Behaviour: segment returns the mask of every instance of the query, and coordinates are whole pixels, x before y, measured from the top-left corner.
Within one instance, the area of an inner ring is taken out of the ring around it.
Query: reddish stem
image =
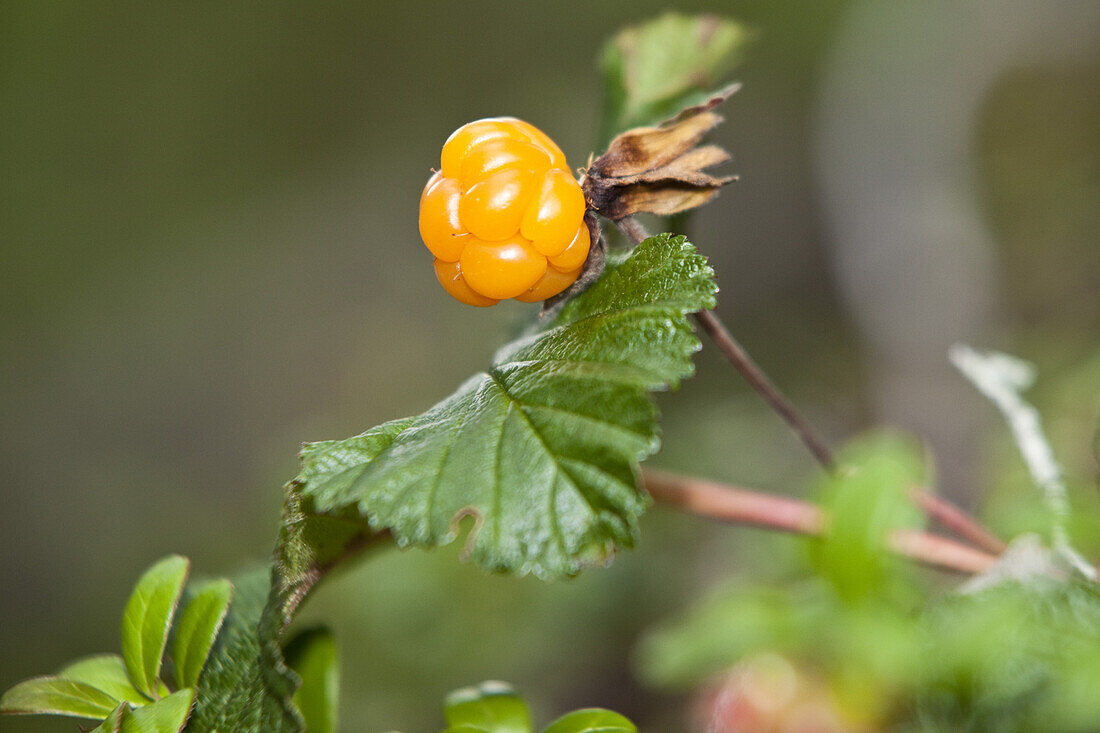
[[[769,406],[787,423],[823,468],[831,472],[835,465],[831,450],[733,336],[713,311],[699,311],[693,315],[704,331],[726,358]],[[913,502],[927,515],[978,547],[997,555],[1004,551],[1006,544],[959,507],[923,488],[916,488],[911,494]],[[645,228],[632,217],[626,217],[615,223],[636,245],[649,236]]]
[[[750,489],[730,486],[717,482],[646,469],[643,475],[645,488],[658,504],[674,507],[693,514],[721,521],[819,537],[825,531],[826,517],[820,508],[806,501],[773,495]],[[917,562],[944,570],[970,574],[982,572],[996,562],[996,556],[944,537],[913,530],[897,529],[890,532],[886,543],[893,552]]]
[[[972,543],[977,547],[997,555],[1001,554],[1008,547],[1005,542],[993,534],[973,517],[961,508],[926,488],[917,486],[911,489],[910,496],[915,505],[928,516]]]

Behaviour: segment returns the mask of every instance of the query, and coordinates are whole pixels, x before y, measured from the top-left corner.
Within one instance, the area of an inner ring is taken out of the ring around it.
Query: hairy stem
[[[798,436],[817,461],[827,470],[832,470],[834,461],[831,451],[825,443],[733,336],[713,311],[700,311],[692,314],[703,330],[730,363],[764,400],[787,424]],[[636,245],[649,236],[643,226],[632,217],[626,217],[615,223]]]
[[[731,486],[716,482],[646,469],[643,474],[645,488],[658,504],[672,507],[715,520],[819,537],[825,530],[827,518],[820,508],[806,501],[772,495],[755,490]],[[977,574],[987,569],[996,561],[997,556],[941,536],[907,529],[895,529],[886,537],[887,545],[894,553],[919,563],[940,569],[967,574]]]

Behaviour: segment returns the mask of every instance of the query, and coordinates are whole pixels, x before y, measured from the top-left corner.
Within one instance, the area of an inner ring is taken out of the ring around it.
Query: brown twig
[[[713,311],[700,311],[693,314],[703,330],[731,364],[764,400],[787,424],[798,436],[817,461],[827,470],[832,470],[834,461],[831,451],[824,442],[733,336]],[[625,235],[637,244],[649,236],[643,226],[632,217],[626,217],[615,222]]]
[[[645,488],[657,503],[720,521],[761,527],[812,536],[820,536],[826,528],[826,517],[820,508],[806,501],[772,495],[754,490],[730,486],[716,482],[646,469],[643,474]],[[887,536],[887,546],[897,554],[928,566],[961,573],[976,574],[989,568],[996,560],[997,556],[941,536],[907,529],[895,529]]]

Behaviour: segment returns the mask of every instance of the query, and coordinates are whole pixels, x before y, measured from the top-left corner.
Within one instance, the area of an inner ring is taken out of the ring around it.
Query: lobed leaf
[[[176,685],[181,688],[192,687],[197,683],[203,666],[227,612],[232,594],[232,584],[224,579],[208,583],[192,597],[183,609],[176,627],[172,658],[174,662]]]
[[[612,262],[603,277],[585,292],[566,303],[552,320],[499,351],[489,371],[472,377],[452,395],[420,416],[393,421],[346,440],[307,444],[302,453],[302,469],[291,489],[300,495],[301,515],[366,519],[373,531],[389,530],[400,545],[440,545],[455,540],[461,519],[473,518],[467,547],[473,560],[490,569],[549,578],[576,574],[584,565],[604,559],[618,545],[631,546],[638,518],[649,502],[636,483],[637,463],[659,447],[655,409],[646,392],[673,386],[692,372],[691,355],[699,346],[685,315],[714,305],[713,271],[684,237],[664,234],[642,242],[628,258]]]
[[[137,582],[124,610],[121,642],[122,654],[129,677],[136,688],[149,697],[158,697],[157,685],[161,662],[167,641],[170,625],[189,570],[189,559],[173,554],[161,560],[148,569]]]

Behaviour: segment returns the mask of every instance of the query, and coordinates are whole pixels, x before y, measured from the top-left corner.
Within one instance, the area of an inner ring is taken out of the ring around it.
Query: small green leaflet
[[[88,733],[120,733],[122,729],[123,720],[128,714],[130,708],[128,704],[123,702],[110,713],[99,726],[98,726]]]
[[[197,683],[201,670],[228,609],[232,590],[231,582],[223,579],[205,585],[193,595],[181,613],[175,629],[172,657],[174,663],[176,684],[178,688],[192,687]]]
[[[122,658],[114,654],[102,654],[81,659],[71,663],[58,672],[58,677],[85,683],[106,693],[117,701],[124,701],[140,705],[146,704],[150,700],[136,689],[130,681]]]
[[[134,709],[123,715],[121,729],[122,733],[179,733],[187,720],[194,697],[193,689],[182,689],[146,706]]]
[[[635,126],[651,126],[673,116],[681,109],[703,103],[724,85],[730,72],[741,60],[746,42],[751,38],[751,33],[738,23],[712,15],[689,16],[668,12],[649,22],[626,28],[610,39],[603,49],[600,64],[603,75],[605,104],[602,117],[601,141],[604,146],[617,134]]]
[[[479,733],[531,733],[532,729],[530,714],[525,701],[506,683],[494,681],[486,681],[477,686],[455,690],[447,696],[444,707],[445,718],[448,726],[443,733],[464,733],[475,731]]]
[[[552,723],[544,729],[543,733],[637,733],[637,728],[630,720],[615,712],[603,709],[592,708],[579,710],[566,714]]]
[[[158,696],[157,686],[158,676],[172,618],[187,578],[190,563],[186,558],[175,555],[165,558],[148,569],[137,582],[124,610],[121,640],[122,654],[130,680],[143,694],[154,698]]]
[[[350,439],[308,444],[302,452],[302,469],[295,482],[305,514],[367,518],[373,531],[390,530],[399,545],[439,545],[454,541],[462,517],[474,518],[468,545],[471,559],[489,569],[548,578],[575,575],[584,565],[603,560],[616,545],[632,545],[638,518],[648,504],[636,481],[637,464],[659,447],[656,412],[647,392],[675,386],[692,372],[691,356],[699,347],[686,316],[691,312],[714,307],[716,287],[711,268],[684,237],[663,234],[641,243],[629,257],[616,259],[596,284],[564,305],[553,319],[499,351],[489,372],[473,376],[451,396],[420,416],[389,422]]]
[[[534,729],[527,703],[505,682],[487,681],[478,685],[455,690],[447,696],[444,709],[447,726],[442,733],[533,733]],[[630,720],[615,712],[597,708],[575,710],[559,718],[543,729],[541,733],[637,733],[637,728]]]
[[[917,528],[923,525],[923,517],[908,498],[909,489],[924,482],[925,466],[919,443],[892,432],[881,431],[868,434],[850,442],[838,455],[839,471],[821,479],[820,502],[830,519],[822,541],[813,547],[813,560],[824,576],[830,580],[842,597],[853,601],[890,590],[902,574],[898,561],[885,552],[884,545],[888,531],[902,527]]]
[[[7,714],[52,714],[94,719],[104,719],[119,703],[109,695],[85,683],[57,677],[38,677],[21,682],[7,691],[0,699],[0,712]]]

